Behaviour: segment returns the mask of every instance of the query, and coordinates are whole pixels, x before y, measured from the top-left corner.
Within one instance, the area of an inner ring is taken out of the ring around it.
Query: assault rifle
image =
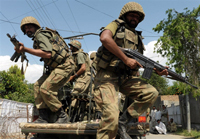
[[[140,53],[136,50],[135,50],[124,48],[119,47],[127,56],[136,60],[142,65],[145,69],[142,75],[142,77],[146,79],[150,79],[151,76],[154,68],[155,68],[161,71],[167,68],[154,61],[148,58]],[[188,84],[194,88],[198,89],[198,87],[188,82],[188,77],[183,77],[180,75],[176,73],[169,69],[167,69],[169,74],[172,77],[168,77],[168,78],[179,81],[183,82],[187,84]]]
[[[23,63],[24,60],[26,60],[27,62],[26,68],[28,66],[28,60],[25,54],[25,52],[19,53],[18,54],[15,50],[15,52],[10,59],[12,61],[17,62],[21,55],[21,62]],[[12,38],[8,32],[7,35],[10,39],[10,40],[16,48],[17,49],[19,49],[20,45],[19,46],[19,42],[16,38],[16,35],[13,35]],[[22,74],[24,74],[23,69],[23,65],[22,65],[22,69],[21,70]]]

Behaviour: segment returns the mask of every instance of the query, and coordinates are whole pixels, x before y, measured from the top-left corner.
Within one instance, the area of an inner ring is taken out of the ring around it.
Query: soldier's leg
[[[41,86],[48,76],[49,75],[43,74],[34,84],[34,92],[35,104],[38,110],[39,109],[43,109],[48,108],[48,107],[45,102],[44,102],[42,97],[40,93],[40,86]]]
[[[158,92],[152,85],[148,84],[144,81],[139,78],[133,78],[126,80],[120,87],[120,92],[121,92],[126,95],[130,98],[134,99],[134,101],[127,109],[129,114],[134,118],[136,118],[146,111],[148,107],[150,107],[156,100],[158,96]]]
[[[34,95],[36,108],[37,108],[39,112],[39,116],[37,120],[34,121],[34,123],[48,123],[49,121],[48,112],[48,110],[49,112],[48,107],[44,101],[41,95],[39,89],[40,91],[40,87],[44,81],[45,81],[48,76],[48,75],[45,74],[42,76],[35,82],[34,87]]]
[[[74,67],[69,61],[65,63],[61,65],[60,65],[52,71],[50,75],[48,77],[43,83],[40,88],[40,93],[44,101],[53,114],[54,115],[56,115],[57,119],[57,121],[55,122],[62,122],[62,119],[64,119],[63,122],[67,120],[67,117],[65,113],[61,107],[62,107],[62,103],[59,101],[57,97],[59,88],[61,88],[66,82],[67,81],[74,70]],[[60,120],[61,118],[61,121]]]
[[[91,78],[90,74],[91,75],[90,73],[85,73],[86,75],[82,77],[79,77],[76,81],[74,88],[73,93],[84,93],[88,94],[89,88]]]
[[[129,121],[133,118],[137,118],[149,108],[147,107],[150,107],[152,103],[154,103],[157,97],[158,93],[154,87],[141,80],[140,78],[132,78],[130,79],[125,79],[119,89],[119,91],[128,96],[129,98],[134,99],[134,102],[129,106],[128,107],[120,117],[119,122],[118,133],[122,139],[130,139],[132,138],[126,133],[126,126]]]
[[[108,139],[115,138],[116,134],[117,134],[118,124],[118,118],[119,114],[118,105],[118,91],[116,91],[117,84],[107,82],[107,83],[102,84],[96,88],[95,87],[95,92],[94,94],[96,103],[101,107],[102,115],[100,125],[100,127],[97,132],[97,139]]]

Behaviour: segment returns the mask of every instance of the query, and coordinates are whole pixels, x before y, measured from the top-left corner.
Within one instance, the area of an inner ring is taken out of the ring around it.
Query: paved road
[[[148,134],[150,135],[146,135],[146,139],[195,139],[191,137],[186,137],[177,135],[169,134],[164,135],[160,134],[156,135],[157,134]]]

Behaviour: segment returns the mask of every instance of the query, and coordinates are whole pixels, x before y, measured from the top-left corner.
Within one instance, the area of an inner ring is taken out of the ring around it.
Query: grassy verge
[[[196,139],[200,139],[200,131],[195,130],[191,130],[190,134],[187,130],[179,128],[178,128],[176,132],[174,132],[172,133],[178,135],[187,136],[194,137]]]

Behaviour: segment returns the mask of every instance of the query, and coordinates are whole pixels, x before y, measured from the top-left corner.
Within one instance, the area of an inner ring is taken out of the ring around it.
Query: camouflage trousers
[[[89,90],[90,83],[91,79],[91,73],[90,72],[86,72],[85,75],[83,75],[79,77],[78,78],[75,83],[73,92],[71,93],[84,93],[88,94]],[[76,100],[73,100],[71,104],[72,107],[74,107],[76,103]]]
[[[170,132],[174,132],[178,129],[177,128],[175,123],[172,123],[167,125],[167,130]]]
[[[34,94],[35,102],[37,109],[41,109],[48,108],[53,112],[55,112],[59,110],[62,106],[61,102],[59,101],[57,97],[59,88],[61,88],[66,82],[74,71],[75,70],[75,66],[73,60],[71,59],[67,59],[65,63],[62,64],[57,66],[50,74],[50,75],[43,74],[35,83],[34,86]]]
[[[134,99],[134,101],[127,109],[130,115],[134,118],[136,118],[144,112],[154,103],[158,95],[158,93],[156,89],[152,86],[143,81],[139,78],[137,77],[121,78],[121,85],[119,85],[118,80],[118,75],[112,72],[100,69],[97,73],[96,77],[95,78],[95,86],[94,95],[96,103],[101,107],[102,113],[103,114],[101,119],[100,126],[100,127],[97,132],[97,139],[110,139],[115,137],[117,133],[118,127],[119,108],[118,107],[118,92],[120,92],[132,99]]]

